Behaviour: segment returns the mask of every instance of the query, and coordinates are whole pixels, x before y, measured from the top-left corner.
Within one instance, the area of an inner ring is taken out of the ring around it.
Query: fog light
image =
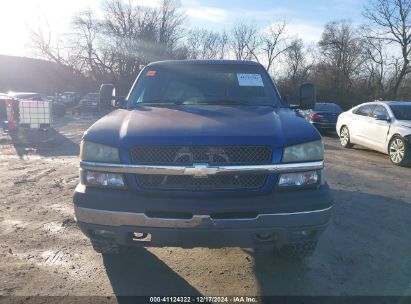
[[[88,171],[88,170],[84,172],[84,182],[88,185],[97,186],[108,187],[121,188],[125,188],[125,183],[122,174],[110,173],[99,172],[93,171]]]
[[[305,171],[307,172],[290,173],[282,174],[280,177],[278,184],[281,187],[299,186],[303,186],[317,184],[319,181],[320,175],[318,171]]]

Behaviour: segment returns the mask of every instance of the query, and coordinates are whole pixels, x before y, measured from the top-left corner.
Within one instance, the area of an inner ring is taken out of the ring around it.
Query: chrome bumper
[[[286,213],[264,214],[260,214],[253,218],[219,219],[214,219],[207,215],[194,215],[189,219],[159,218],[155,218],[149,217],[143,213],[138,213],[122,212],[92,209],[75,206],[75,213],[77,221],[84,223],[116,227],[127,226],[161,228],[229,228],[239,224],[243,227],[249,226],[254,227],[296,226],[300,226],[318,224],[324,224],[328,222],[331,212],[332,206],[320,210]]]
[[[258,165],[225,166],[210,166],[207,164],[195,164],[192,166],[170,166],[148,165],[120,164],[81,161],[80,166],[82,169],[105,172],[139,174],[164,175],[187,175],[197,177],[203,177],[212,175],[231,174],[263,174],[276,173],[293,172],[315,170],[320,170],[324,168],[324,161],[319,161],[298,163],[280,164]]]

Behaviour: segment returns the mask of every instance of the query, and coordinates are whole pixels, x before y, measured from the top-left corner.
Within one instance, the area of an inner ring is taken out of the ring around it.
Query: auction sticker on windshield
[[[239,86],[255,86],[262,87],[264,86],[261,75],[259,74],[252,74],[238,73],[237,76],[239,84]]]

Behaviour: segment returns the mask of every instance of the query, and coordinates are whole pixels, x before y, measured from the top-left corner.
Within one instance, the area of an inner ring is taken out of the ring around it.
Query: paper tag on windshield
[[[260,74],[250,74],[238,73],[237,76],[239,84],[239,86],[253,86],[262,87],[264,86],[262,78]]]

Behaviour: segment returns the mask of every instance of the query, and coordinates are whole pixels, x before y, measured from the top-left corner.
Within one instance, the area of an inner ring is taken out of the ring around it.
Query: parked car
[[[343,111],[341,107],[334,103],[316,103],[316,104],[313,110],[300,111],[301,115],[302,115],[314,125],[318,130],[322,131],[335,130],[338,117]]]
[[[50,101],[47,97],[37,93],[27,92],[13,92],[8,94],[15,99],[22,100],[45,101]],[[53,116],[61,117],[65,117],[64,116],[66,112],[66,106],[62,104],[58,103],[54,101],[51,101],[52,103],[52,112]]]
[[[99,105],[100,93],[88,93],[80,100],[79,104],[72,109],[72,113],[75,114],[79,114],[85,112],[97,112],[100,110]]]
[[[78,105],[80,100],[81,100],[82,94],[78,92],[66,92],[59,94],[57,97],[57,102],[58,102],[62,103],[68,107],[73,107]]]
[[[406,166],[411,165],[411,102],[388,101],[386,102],[372,102],[359,105],[350,110],[345,112],[340,115],[337,123],[336,129],[343,147],[351,148],[353,144],[358,144],[389,155],[391,160],[395,165]]]
[[[81,182],[76,188],[73,200],[77,222],[82,231],[89,237],[95,250],[104,254],[119,253],[122,246],[241,247],[274,246],[278,252],[299,258],[312,254],[321,233],[328,225],[332,206],[330,191],[323,175],[323,145],[320,134],[306,120],[284,105],[271,78],[262,65],[247,61],[171,61],[152,63],[143,69],[132,88],[128,99],[112,95],[113,85],[102,85],[100,102],[103,109],[111,104],[121,108],[100,119],[87,130],[81,142]],[[301,97],[300,108],[306,109],[315,106],[315,90],[313,85],[305,84],[300,87]]]

